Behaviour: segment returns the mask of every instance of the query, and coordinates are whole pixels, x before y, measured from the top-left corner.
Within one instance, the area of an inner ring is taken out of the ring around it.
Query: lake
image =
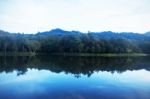
[[[90,57],[68,56],[48,56],[43,55],[39,56],[0,56],[0,99],[150,99],[150,57]]]

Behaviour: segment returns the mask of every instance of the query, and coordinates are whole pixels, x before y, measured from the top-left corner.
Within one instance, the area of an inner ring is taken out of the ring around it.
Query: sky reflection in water
[[[150,72],[143,69],[134,71],[130,71],[128,70],[122,73],[118,73],[116,72],[112,73],[104,71],[94,72],[90,77],[81,74],[79,78],[76,77],[72,74],[67,74],[63,72],[57,73],[52,72],[48,70],[44,70],[32,69],[28,68],[26,73],[22,75],[17,76],[17,71],[12,71],[14,72],[8,73],[2,72],[0,75],[0,97],[3,98],[39,98],[66,99],[70,98],[75,99],[90,99],[95,98],[97,99],[101,97],[102,98],[132,98],[130,99],[137,98],[143,98],[148,99],[150,96]]]

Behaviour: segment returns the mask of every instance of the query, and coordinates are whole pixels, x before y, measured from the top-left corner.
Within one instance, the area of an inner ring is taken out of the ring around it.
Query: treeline
[[[9,52],[26,52],[45,53],[150,53],[150,33],[141,34],[135,33],[115,33],[110,31],[104,32],[94,32],[82,33],[78,31],[66,31],[59,29],[55,29],[53,30],[39,33],[35,34],[27,34],[13,33],[9,33],[4,31],[0,31],[0,52],[6,53]]]

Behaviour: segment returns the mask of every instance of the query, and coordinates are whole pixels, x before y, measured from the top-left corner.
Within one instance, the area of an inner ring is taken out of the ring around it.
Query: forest
[[[11,33],[4,31],[0,30],[0,52],[4,53],[11,52],[25,52],[44,53],[71,53],[145,53],[149,54],[150,52],[150,32],[147,32],[143,34],[128,32],[123,32],[119,33],[110,31],[98,32],[93,32],[83,33],[79,31],[68,31],[57,28],[49,31],[35,33],[31,34],[17,33]]]

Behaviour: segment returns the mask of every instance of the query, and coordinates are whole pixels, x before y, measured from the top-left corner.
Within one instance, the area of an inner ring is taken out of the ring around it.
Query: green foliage
[[[25,52],[44,53],[150,53],[150,36],[143,35],[139,34],[125,33],[119,34],[110,32],[98,33],[82,33],[75,31],[70,31],[56,30],[52,30],[52,31],[35,34],[36,35],[30,34],[15,34],[2,31],[0,31],[0,52],[6,53],[11,52]]]

